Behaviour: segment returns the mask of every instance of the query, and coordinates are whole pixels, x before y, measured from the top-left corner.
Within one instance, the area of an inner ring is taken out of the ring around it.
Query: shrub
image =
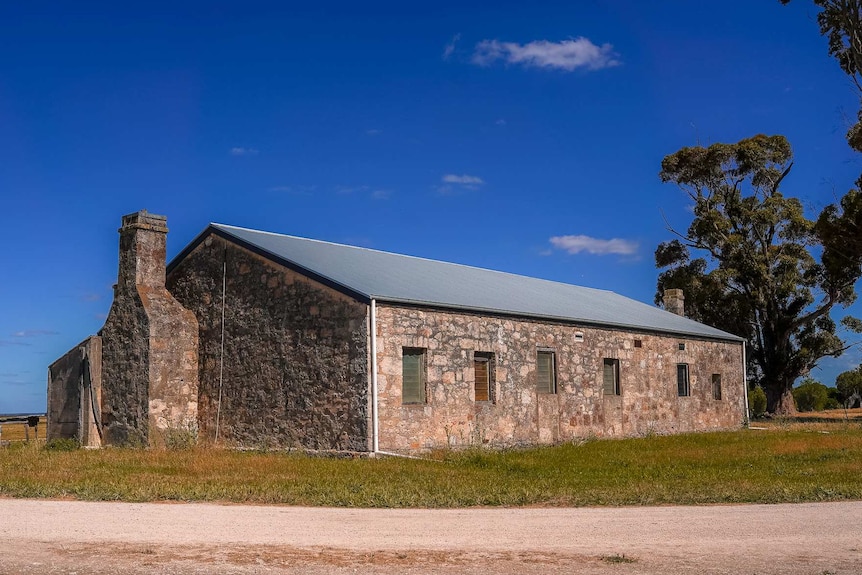
[[[749,391],[748,399],[750,415],[754,417],[761,417],[766,413],[767,399],[765,393],[761,387],[758,386]]]
[[[828,393],[828,388],[824,385],[810,378],[806,378],[800,385],[792,390],[793,396],[796,402],[798,410],[803,412],[812,411],[820,411],[825,409],[829,396]]]
[[[63,438],[59,439],[52,439],[45,444],[44,449],[50,451],[68,452],[77,450],[80,446],[77,440],[72,438]]]

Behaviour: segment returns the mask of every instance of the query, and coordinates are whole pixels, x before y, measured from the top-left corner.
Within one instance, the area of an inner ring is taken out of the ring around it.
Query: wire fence
[[[0,446],[6,446],[13,442],[28,441],[44,441],[46,436],[47,429],[45,416],[41,414],[26,414],[22,415],[12,415],[0,416]]]

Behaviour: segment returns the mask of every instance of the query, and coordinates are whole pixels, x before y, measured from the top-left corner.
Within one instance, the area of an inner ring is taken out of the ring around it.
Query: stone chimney
[[[122,217],[122,224],[119,230],[120,242],[118,285],[119,289],[127,289],[139,286],[164,289],[165,283],[166,255],[166,236],[168,232],[165,216],[148,213],[145,209]]]
[[[104,428],[104,443],[111,444],[158,445],[176,431],[192,431],[196,428],[198,379],[197,365],[198,343],[198,325],[194,314],[182,306],[165,288],[167,218],[143,210],[123,217],[119,231],[119,263],[118,278],[110,312],[100,333],[102,340],[102,422]]]
[[[685,316],[684,297],[684,293],[682,289],[666,289],[663,294],[663,302],[665,310],[681,316]]]

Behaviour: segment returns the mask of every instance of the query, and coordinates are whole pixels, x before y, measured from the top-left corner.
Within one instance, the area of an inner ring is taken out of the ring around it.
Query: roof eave
[[[649,326],[592,320],[579,318],[548,315],[463,305],[434,302],[392,297],[383,295],[371,295],[370,297],[380,303],[385,303],[415,307],[422,307],[443,310],[459,311],[498,316],[573,324],[599,328],[603,327],[647,333],[682,336],[715,341],[726,341],[738,343],[745,342],[744,338],[718,330],[720,334],[706,334],[683,330],[667,330]]]

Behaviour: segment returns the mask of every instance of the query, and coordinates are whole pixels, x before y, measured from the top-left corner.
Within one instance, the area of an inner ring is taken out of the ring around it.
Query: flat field
[[[855,420],[797,422],[788,419],[755,422],[750,430],[611,440],[588,440],[553,447],[499,451],[436,452],[425,459],[382,458],[333,459],[295,453],[197,448],[177,450],[153,449],[53,450],[38,442],[14,443],[0,451],[0,496],[136,501],[204,501],[354,507],[589,506],[743,503],[771,503],[862,500],[862,424]]]

